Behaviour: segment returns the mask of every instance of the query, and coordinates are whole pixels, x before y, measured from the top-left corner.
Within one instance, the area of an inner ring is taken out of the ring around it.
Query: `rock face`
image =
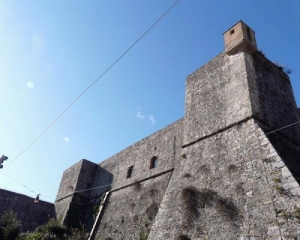
[[[55,204],[58,215],[62,216],[66,224],[86,223],[87,228],[91,229],[103,193],[110,190],[94,232],[95,239],[227,239],[300,239],[300,183],[300,129],[298,124],[277,130],[300,120],[289,78],[281,69],[258,52],[251,52],[241,49],[233,54],[222,53],[187,77],[186,90],[185,117],[144,139],[97,165],[86,160],[81,161],[65,171]],[[78,219],[74,222],[73,214],[79,209]]]

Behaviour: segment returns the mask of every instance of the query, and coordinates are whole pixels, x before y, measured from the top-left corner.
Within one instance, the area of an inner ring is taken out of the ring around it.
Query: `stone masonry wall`
[[[88,212],[91,191],[85,189],[90,189],[93,185],[94,181],[97,171],[100,171],[100,167],[96,164],[83,159],[68,169],[63,173],[62,179],[55,203],[56,216],[66,225],[74,227],[78,227],[84,221],[87,210]]]
[[[145,239],[149,232],[158,210],[171,176],[172,175],[172,171],[150,179],[136,183],[125,188],[112,192],[105,206],[105,210],[95,239],[121,239],[125,240],[140,239]]]
[[[266,124],[269,127],[265,129],[269,131],[286,126],[299,121],[300,119],[295,99],[293,93],[291,84],[288,75],[277,66],[259,53],[250,54],[244,53],[247,71],[248,81],[251,98],[251,102],[253,114]],[[300,126],[297,124],[288,128],[281,130],[280,133],[299,143],[300,143]]]
[[[187,77],[186,88],[186,92],[184,126],[184,145],[188,144],[230,125],[242,120],[252,115],[248,85],[246,67],[244,57],[244,52],[239,53],[231,56],[222,53]]]
[[[300,239],[300,186],[300,127],[296,125],[273,133],[271,131],[295,122],[299,121],[299,116],[288,76],[258,52],[251,54],[242,51],[230,56],[222,53],[187,77],[186,90],[185,117],[125,149],[97,165],[87,161],[80,162],[65,171],[55,205],[57,211],[72,220],[75,212],[90,229],[96,215],[95,207],[99,206],[102,193],[110,191],[101,216],[95,239],[147,239],[151,240],[164,239],[232,239],[247,240],[278,239],[285,240]],[[157,166],[150,169],[150,162],[153,157],[157,157]],[[127,176],[129,167],[133,169],[131,176]],[[91,191],[79,191],[91,187]]]
[[[180,149],[182,145],[182,118],[174,123],[159,131],[140,141],[111,157],[105,161],[100,163],[101,167],[113,175],[112,190],[152,176],[171,169],[175,167],[175,162],[180,156]],[[158,160],[156,168],[150,169],[150,162],[152,157],[156,156]],[[132,176],[127,179],[127,171],[130,166],[133,166]]]
[[[5,211],[7,212],[12,211],[16,213],[18,217],[21,221],[22,226],[21,227],[21,232],[33,231],[39,226],[47,222],[51,218],[55,218],[54,204],[43,201],[39,201],[39,203],[34,203],[34,198],[29,197],[24,195],[2,189],[0,189],[0,217]]]
[[[170,178],[174,169],[180,158],[180,151],[182,144],[182,118],[174,123],[129,147],[100,164],[101,167],[112,174],[113,178],[110,197],[105,206],[105,210],[101,219],[100,225],[95,239],[99,238],[104,239],[111,237],[114,239],[137,239],[148,234],[151,226],[155,218]],[[150,169],[150,161],[153,156],[157,156],[158,162],[155,168]],[[127,179],[127,171],[129,166],[133,166],[132,176]],[[106,185],[104,181],[95,180],[94,186]]]
[[[295,239],[292,237],[300,237],[300,230],[299,219],[300,215],[299,206],[299,186],[260,128],[252,118],[229,129],[198,142],[182,150],[182,158],[179,166],[175,169],[162,202],[149,236],[148,240],[163,239],[176,239],[184,234],[192,239],[251,239]]]

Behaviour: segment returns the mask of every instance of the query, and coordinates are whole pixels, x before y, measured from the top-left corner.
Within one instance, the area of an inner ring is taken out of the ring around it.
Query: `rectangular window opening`
[[[127,178],[130,178],[132,175],[133,170],[133,166],[130,166],[128,169],[127,174]]]
[[[150,167],[150,169],[158,167],[157,166],[157,162],[158,158],[155,156],[151,158]]]

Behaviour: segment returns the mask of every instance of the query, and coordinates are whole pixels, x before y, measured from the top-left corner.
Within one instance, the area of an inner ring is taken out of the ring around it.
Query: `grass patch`
[[[275,188],[276,192],[282,195],[286,195],[289,196],[290,194],[290,192],[283,187],[278,185],[279,184],[275,185]]]
[[[259,49],[258,48],[257,53],[265,57],[265,53],[261,50]]]

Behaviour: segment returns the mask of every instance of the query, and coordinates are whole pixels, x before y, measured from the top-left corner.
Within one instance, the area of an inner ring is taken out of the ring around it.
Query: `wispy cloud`
[[[155,119],[153,115],[146,115],[142,113],[141,108],[139,105],[136,110],[137,111],[136,114],[137,118],[139,118],[141,120],[145,119],[145,118],[150,120],[153,125],[156,123]]]
[[[153,125],[156,123],[155,119],[153,115],[150,115],[149,118]]]
[[[66,137],[64,139],[65,142],[69,143],[70,142],[70,138]]]
[[[142,120],[142,118],[143,120],[145,116],[140,112],[142,111],[138,111],[137,113],[137,117]]]

